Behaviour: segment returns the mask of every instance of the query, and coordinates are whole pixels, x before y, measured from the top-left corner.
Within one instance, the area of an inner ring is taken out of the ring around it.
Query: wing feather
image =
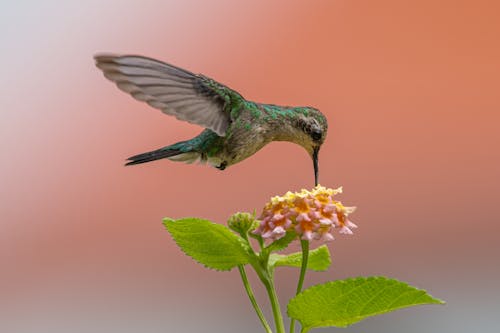
[[[133,56],[97,55],[95,58],[97,67],[103,71],[105,77],[115,83],[119,89],[128,93],[137,100],[145,102],[151,106],[160,110],[166,114],[174,116],[178,119],[203,126],[212,130],[223,137],[231,119],[228,111],[233,103],[237,103],[244,98],[236,92],[216,82],[201,75],[196,75],[186,70],[152,59],[140,56]]]

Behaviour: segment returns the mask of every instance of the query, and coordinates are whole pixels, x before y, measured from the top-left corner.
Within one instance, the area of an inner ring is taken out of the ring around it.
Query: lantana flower
[[[265,239],[276,240],[284,236],[287,231],[295,231],[301,239],[310,241],[314,239],[324,241],[330,241],[334,239],[333,232],[336,228],[340,234],[353,234],[352,229],[357,228],[355,224],[348,219],[348,215],[355,211],[355,207],[346,207],[341,202],[334,199],[335,195],[342,192],[342,188],[334,189],[328,188],[318,185],[311,191],[303,189],[301,192],[288,192],[283,196],[275,196],[266,204],[259,218],[260,224],[253,233],[261,236]]]

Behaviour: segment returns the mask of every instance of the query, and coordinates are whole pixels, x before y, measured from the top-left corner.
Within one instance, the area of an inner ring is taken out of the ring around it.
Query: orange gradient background
[[[206,270],[181,253],[161,224],[162,217],[200,216],[222,223],[235,211],[259,209],[271,195],[313,186],[312,163],[303,148],[287,143],[273,143],[247,160],[222,172],[206,167],[164,161],[124,168],[124,158],[196,135],[201,128],[178,121],[132,99],[106,80],[95,66],[92,57],[97,52],[132,53],[157,58],[213,78],[241,92],[247,99],[278,104],[315,106],[326,114],[331,128],[320,156],[320,183],[330,187],[344,186],[343,203],[359,207],[352,220],[360,226],[353,237],[339,237],[330,244],[334,265],[327,273],[310,273],[305,285],[358,275],[386,275],[412,283],[447,301],[447,305],[408,309],[364,321],[344,332],[492,332],[499,329],[499,220],[500,26],[498,1],[340,1],[91,1],[2,2],[0,6],[0,36],[2,72],[0,79],[0,332],[32,333],[47,332],[257,332],[262,330],[244,293],[237,272],[221,273]],[[276,276],[283,307],[293,292],[299,270],[281,269]],[[252,275],[258,299],[265,303],[265,296]]]

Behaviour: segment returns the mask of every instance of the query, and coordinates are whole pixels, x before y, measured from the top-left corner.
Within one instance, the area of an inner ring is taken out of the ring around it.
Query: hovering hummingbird
[[[272,141],[289,141],[304,147],[313,160],[315,184],[318,185],[318,154],[327,134],[327,120],[320,111],[312,107],[293,107],[259,103],[246,100],[241,94],[214,80],[201,74],[195,74],[175,66],[147,57],[132,55],[122,55],[100,54],[95,56],[96,66],[103,71],[105,77],[115,83],[122,90],[166,114],[174,116],[178,119],[202,126],[206,128],[197,136],[189,140],[183,141],[155,150],[130,157],[126,165],[139,164],[165,158],[170,160],[191,163],[196,161],[207,162],[211,165],[222,170],[247,158]]]

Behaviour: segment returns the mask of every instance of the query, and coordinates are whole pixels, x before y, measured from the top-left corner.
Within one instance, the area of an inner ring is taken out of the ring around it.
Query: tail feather
[[[166,158],[185,153],[178,149],[162,148],[157,150],[156,150],[136,155],[128,158],[127,161],[126,166],[145,163],[160,159]]]

